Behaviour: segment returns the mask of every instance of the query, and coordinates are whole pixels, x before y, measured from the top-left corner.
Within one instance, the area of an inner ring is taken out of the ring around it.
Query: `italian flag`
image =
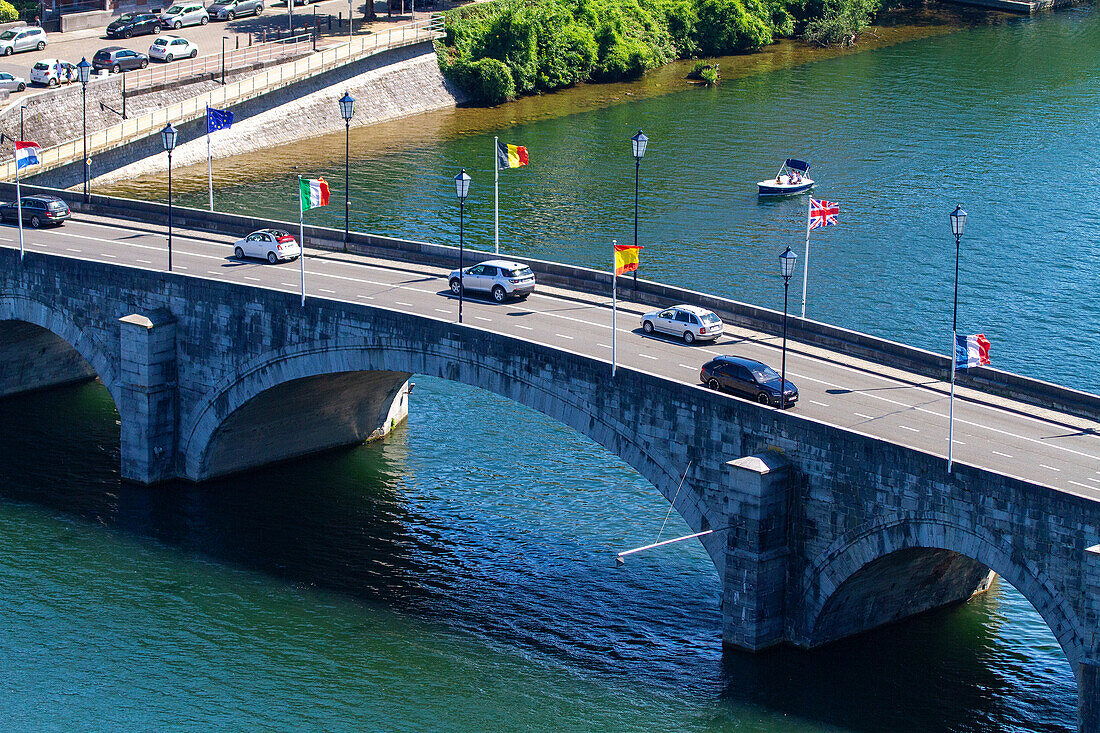
[[[300,179],[300,194],[301,210],[304,211],[314,208],[328,205],[330,193],[329,186],[323,177],[316,179]]]

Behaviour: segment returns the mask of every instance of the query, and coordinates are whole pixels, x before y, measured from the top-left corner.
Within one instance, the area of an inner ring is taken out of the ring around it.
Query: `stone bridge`
[[[959,463],[949,477],[942,457],[801,416],[718,395],[699,387],[623,366],[612,380],[607,361],[484,329],[353,302],[312,297],[303,308],[296,293],[61,256],[0,249],[0,394],[96,376],[108,387],[120,414],[123,476],[149,483],[177,477],[195,481],[383,434],[405,414],[408,376],[423,373],[492,391],[561,421],[626,461],[666,497],[694,531],[717,530],[701,539],[723,583],[723,641],[751,651],[786,642],[810,648],[967,597],[985,584],[990,569],[1001,575],[1024,595],[1048,623],[1078,676],[1080,732],[1100,733],[1100,633],[1100,501]],[[677,494],[680,475],[690,463],[686,483]]]

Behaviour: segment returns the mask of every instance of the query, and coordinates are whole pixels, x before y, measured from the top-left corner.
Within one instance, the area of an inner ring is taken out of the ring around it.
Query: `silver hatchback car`
[[[511,297],[523,299],[529,296],[535,289],[535,276],[529,266],[511,261],[499,260],[490,260],[465,269],[460,283],[459,270],[451,271],[448,280],[449,288],[454,295],[458,295],[464,286],[467,293],[472,292],[481,292],[490,294],[494,301],[500,303]]]
[[[647,334],[658,332],[682,338],[689,345],[697,340],[716,340],[723,332],[723,323],[717,315],[706,309],[688,305],[677,305],[669,308],[644,314],[641,321],[643,331]]]

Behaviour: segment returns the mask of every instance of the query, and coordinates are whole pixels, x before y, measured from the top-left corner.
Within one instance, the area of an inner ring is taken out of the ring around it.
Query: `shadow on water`
[[[1001,608],[1023,600],[998,590],[967,603],[809,652],[783,648],[756,655],[721,649],[717,636],[720,621],[713,589],[700,586],[699,557],[678,568],[666,558],[645,558],[617,572],[606,549],[587,547],[586,524],[599,524],[601,515],[568,518],[560,508],[536,506],[546,518],[518,533],[494,533],[493,528],[511,522],[523,527],[524,506],[510,498],[502,504],[463,506],[466,469],[458,465],[459,494],[434,502],[407,490],[401,478],[415,471],[407,430],[384,442],[325,454],[207,483],[140,487],[119,480],[119,419],[105,387],[94,382],[0,400],[0,441],[14,457],[3,466],[0,501],[25,503],[203,558],[282,579],[293,585],[333,591],[372,606],[387,608],[520,651],[536,667],[560,667],[629,696],[627,682],[696,708],[680,722],[702,730],[725,730],[756,719],[755,731],[821,731],[836,728],[857,731],[1072,731],[1072,709],[1047,699],[1051,685],[1065,687],[1065,670],[1027,657],[1050,633],[1017,610]],[[429,384],[428,393],[449,403],[430,406],[436,417],[420,427],[424,440],[438,442],[442,433],[432,426],[470,395],[452,397]],[[546,452],[558,437],[545,425],[529,425],[520,440]],[[488,432],[481,454],[510,453],[505,441]],[[479,460],[493,481],[508,481],[499,468]],[[713,716],[704,727],[692,715]]]

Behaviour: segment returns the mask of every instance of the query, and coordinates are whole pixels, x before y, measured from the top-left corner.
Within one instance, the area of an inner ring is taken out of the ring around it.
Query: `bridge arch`
[[[62,340],[86,362],[107,388],[116,406],[120,405],[120,390],[115,362],[109,358],[107,350],[87,331],[79,326],[62,311],[34,298],[23,295],[0,294],[0,324],[6,321],[27,323],[48,331]]]
[[[672,458],[639,437],[638,432],[614,416],[598,412],[565,385],[535,374],[522,373],[509,368],[509,362],[480,353],[458,362],[448,353],[439,353],[439,344],[423,344],[414,349],[399,341],[386,346],[345,346],[324,342],[273,350],[251,360],[214,386],[181,421],[179,446],[183,476],[195,481],[211,477],[210,464],[222,426],[257,397],[288,383],[358,373],[422,374],[454,381],[487,390],[534,409],[576,430],[621,458],[655,486],[695,532],[722,525],[719,518],[710,516],[703,499],[691,490],[678,491],[682,466],[673,464]],[[722,577],[726,551],[724,535],[718,534],[703,538],[703,544]]]
[[[830,626],[835,614],[852,605],[844,602],[862,593],[860,579],[867,580],[877,567],[892,560],[905,559],[906,553],[923,554],[938,562],[950,562],[955,555],[976,562],[1000,575],[1023,595],[1042,617],[1056,638],[1076,675],[1079,663],[1088,655],[1087,634],[1077,614],[1049,576],[1032,562],[1014,552],[1009,538],[996,536],[981,527],[971,527],[938,518],[894,518],[841,536],[801,574],[799,591],[805,603],[800,618],[804,641],[811,646],[830,641]]]

